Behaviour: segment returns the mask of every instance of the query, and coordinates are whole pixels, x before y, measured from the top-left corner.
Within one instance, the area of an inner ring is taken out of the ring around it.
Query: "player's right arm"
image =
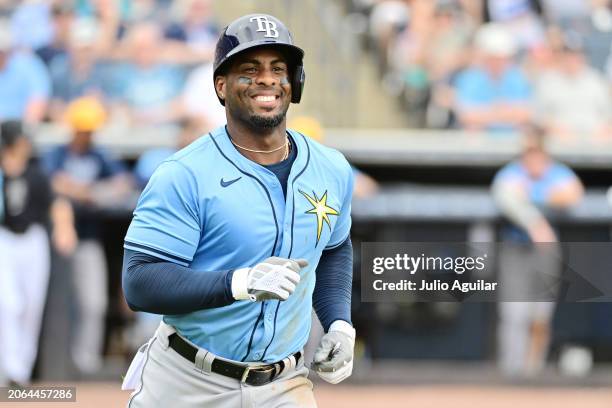
[[[304,261],[271,257],[246,268],[223,271],[200,271],[189,268],[200,241],[204,216],[199,207],[198,190],[195,175],[179,161],[171,160],[160,165],[141,195],[125,240],[125,251],[122,280],[125,297],[131,308],[158,314],[182,314],[202,309],[225,306],[236,300],[247,300],[256,301],[268,299],[286,300],[299,282],[299,270],[306,265]]]
[[[305,261],[271,257],[251,267],[224,271],[199,271],[140,252],[125,249],[124,256],[122,284],[127,303],[132,310],[167,315],[189,313],[198,310],[226,306],[237,300],[259,301],[269,299],[285,300],[292,294],[300,280],[299,270],[306,265]]]
[[[190,268],[141,252],[125,249],[124,254],[122,284],[125,297],[128,304],[132,310],[160,314],[183,314],[202,309],[225,306],[235,301],[231,291],[231,283],[233,271],[217,271],[206,273],[200,273]]]

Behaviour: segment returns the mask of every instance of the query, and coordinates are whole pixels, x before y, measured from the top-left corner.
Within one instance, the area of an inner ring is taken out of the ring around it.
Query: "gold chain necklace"
[[[276,152],[282,149],[283,148],[288,149],[289,140],[286,138],[285,144],[284,142],[281,146],[272,150],[267,151],[263,150],[257,150],[251,149],[241,146],[235,142],[231,137],[230,140],[236,147],[249,152],[256,153],[268,154]]]

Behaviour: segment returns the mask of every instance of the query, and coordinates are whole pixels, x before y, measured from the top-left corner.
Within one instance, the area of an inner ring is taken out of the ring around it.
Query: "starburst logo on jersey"
[[[300,190],[299,192],[304,196],[313,207],[305,212],[307,214],[312,214],[316,216],[317,228],[317,237],[316,244],[317,246],[320,239],[324,221],[328,226],[331,232],[331,225],[329,215],[339,216],[339,212],[335,209],[327,205],[327,190],[323,195],[320,199],[319,199],[313,190],[313,197],[304,192]]]

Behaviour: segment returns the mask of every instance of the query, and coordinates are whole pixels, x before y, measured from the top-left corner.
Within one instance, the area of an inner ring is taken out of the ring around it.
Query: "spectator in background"
[[[202,131],[207,132],[226,123],[225,109],[220,103],[213,84],[211,80],[213,76],[213,67],[212,63],[205,63],[192,71],[189,75],[185,84],[182,96],[182,102],[185,109],[186,115],[200,119],[203,123]]]
[[[145,152],[139,157],[134,169],[134,174],[136,181],[140,188],[144,188],[155,170],[161,163],[173,154],[187,146],[204,134],[203,129],[204,124],[199,118],[191,117],[182,120],[180,124],[180,130],[177,137],[175,148],[162,148],[152,149]]]
[[[432,31],[431,22],[435,3],[428,0],[414,0],[409,3],[410,9],[408,24],[389,45],[390,52],[389,59],[390,75],[386,75],[386,83],[390,83],[386,88],[395,93],[394,88],[400,90],[403,94],[403,99],[410,121],[419,126],[423,126],[425,109],[427,104],[429,90],[428,75],[426,68],[428,49],[428,39]],[[394,76],[398,82],[398,86],[393,85]]]
[[[537,373],[544,367],[550,336],[550,327],[554,310],[555,288],[558,284],[560,271],[560,252],[557,235],[548,218],[555,213],[566,210],[579,203],[583,195],[583,185],[571,169],[553,160],[546,151],[544,143],[545,129],[532,125],[527,128],[523,152],[518,160],[507,165],[496,174],[492,188],[493,197],[502,214],[512,223],[502,231],[504,243],[500,253],[500,286],[503,290],[499,304],[498,345],[500,367],[506,375],[523,376]],[[548,291],[548,296],[542,298],[544,291]]]
[[[37,56],[26,50],[18,50],[13,48],[13,41],[8,22],[0,18],[0,120],[21,119],[28,123],[37,123],[42,120],[46,111],[50,92],[50,82],[48,73],[45,66]]]
[[[105,111],[99,102],[91,96],[76,100],[69,105],[66,112],[67,121],[72,131],[72,138],[69,144],[56,147],[44,156],[44,165],[51,178],[54,192],[60,196],[70,199],[74,205],[79,243],[75,252],[73,266],[73,276],[78,314],[76,321],[75,337],[71,350],[75,364],[82,373],[95,373],[102,365],[101,355],[103,342],[105,316],[107,305],[107,272],[105,255],[101,242],[101,224],[99,218],[100,209],[110,205],[117,205],[132,190],[132,182],[123,165],[98,148],[93,145],[93,136],[105,121]]]
[[[431,31],[426,44],[426,70],[430,84],[430,94],[427,111],[427,126],[442,128],[450,126],[453,121],[451,116],[452,102],[452,84],[460,70],[468,66],[470,54],[468,50],[474,29],[473,22],[456,0],[437,0],[431,25]]]
[[[380,72],[383,74],[387,71],[388,67],[389,52],[390,48],[398,34],[407,28],[410,20],[410,9],[407,1],[403,0],[388,0],[377,2],[373,7],[369,19],[369,27],[370,35],[373,41],[374,49],[377,54]]]
[[[568,138],[581,138],[592,140],[594,136],[602,138],[612,135],[612,95],[609,84],[601,74],[587,65],[582,42],[578,36],[567,35],[562,49],[558,51],[558,59],[554,69],[544,74],[537,80],[535,88],[535,109],[538,120],[545,125],[549,133],[555,137]]]
[[[2,179],[0,193],[1,207],[5,208],[4,217],[0,217],[0,347],[0,370],[12,381],[19,384],[29,383],[37,353],[39,333],[46,299],[51,257],[46,229],[51,221],[51,235],[54,246],[61,255],[70,255],[78,242],[74,230],[72,208],[66,199],[54,199],[48,180],[42,171],[31,160],[32,145],[23,131],[21,123],[17,121],[8,121],[0,124],[0,175]]]
[[[591,0],[591,8],[588,23],[584,34],[585,40],[585,54],[588,58],[589,64],[601,72],[605,74],[607,61],[612,59],[612,0]],[[612,82],[612,74],[608,79]]]
[[[456,1],[450,0],[437,0],[431,24],[431,32],[428,37],[426,50],[427,54],[426,61],[426,68],[432,82],[445,80],[467,64],[469,57],[469,47],[474,28],[472,23]]]
[[[531,88],[526,77],[519,67],[514,64],[513,59],[517,50],[515,41],[511,34],[502,26],[491,23],[481,27],[476,34],[474,43],[477,55],[475,64],[458,75],[455,84],[455,112],[462,127],[469,130],[504,131],[511,131],[526,123],[530,118],[529,104],[531,99]]]
[[[69,52],[65,54],[56,56],[52,61],[49,67],[52,81],[52,98],[50,106],[50,116],[59,122],[63,116],[66,107],[71,101],[88,95],[100,98],[103,94],[103,72],[98,62],[99,52],[97,45],[99,31],[95,20],[87,19],[75,19],[70,26],[69,45]]]
[[[16,7],[11,16],[11,29],[14,40],[15,47],[34,51],[51,43],[53,38],[54,30],[51,13],[51,6],[50,1],[28,0],[24,0]]]
[[[91,18],[100,17],[101,14],[105,14],[110,8],[114,9],[123,26],[147,20],[161,20],[164,11],[166,11],[165,5],[167,5],[168,1],[152,0],[115,0],[111,1],[105,0],[75,0],[75,11],[79,17]]]
[[[193,58],[198,61],[205,60],[212,60],[216,44],[220,31],[218,26],[213,19],[211,0],[181,0],[174,3],[173,7],[177,20],[168,25],[165,30],[165,37],[175,43],[182,45],[186,48],[184,51],[186,55],[193,54]]]
[[[118,65],[114,71],[114,87],[111,91],[111,95],[114,101],[116,111],[126,116],[132,124],[149,125],[165,124],[177,121],[185,114],[180,97],[184,81],[184,72],[179,66],[162,62],[160,58],[160,51],[164,43],[159,27],[152,23],[141,23],[132,27],[128,33],[124,45],[129,60],[125,63]]]
[[[59,55],[63,55],[67,52],[70,29],[73,19],[72,8],[63,3],[61,3],[52,5],[51,16],[53,27],[53,32],[52,39],[46,44],[36,49],[36,53],[47,66],[48,66],[55,57]]]
[[[487,23],[496,23],[504,27],[515,40],[518,51],[525,51],[541,45],[545,40],[545,33],[544,28],[539,16],[542,11],[540,0],[483,0],[484,12],[484,21]]]

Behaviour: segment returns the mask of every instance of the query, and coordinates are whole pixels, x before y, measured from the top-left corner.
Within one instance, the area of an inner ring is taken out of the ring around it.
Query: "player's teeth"
[[[257,96],[256,99],[258,101],[268,102],[269,101],[273,101],[275,100],[275,96],[271,95],[272,96]]]

